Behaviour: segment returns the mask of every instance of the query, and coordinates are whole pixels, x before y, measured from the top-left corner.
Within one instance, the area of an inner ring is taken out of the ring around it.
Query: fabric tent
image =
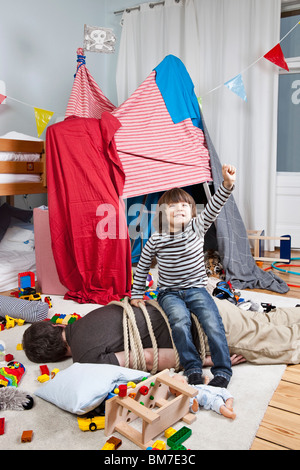
[[[95,117],[99,119],[104,111],[108,111],[120,121],[121,125],[114,136],[117,151],[125,173],[125,183],[123,191],[123,199],[164,191],[176,186],[184,187],[212,181],[215,190],[222,183],[221,164],[209,135],[194,92],[194,86],[184,64],[176,57],[169,55],[155,68],[135,92],[120,107],[115,107],[104,95],[91,76],[82,58],[77,71],[65,117],[76,116],[87,118]],[[289,290],[285,282],[273,273],[263,271],[257,267],[251,252],[246,229],[232,195],[216,221],[216,229],[218,248],[226,275],[226,279],[231,281],[234,288],[261,288],[283,293]]]

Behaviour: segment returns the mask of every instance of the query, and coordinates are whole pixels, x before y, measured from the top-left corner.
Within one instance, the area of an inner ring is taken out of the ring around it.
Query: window
[[[300,24],[281,42],[281,47],[289,67],[289,72],[282,70],[280,71],[279,80],[278,122],[277,166],[277,172],[300,172],[300,70]],[[295,24],[300,21],[300,14],[291,16],[281,18],[281,37],[288,33]]]

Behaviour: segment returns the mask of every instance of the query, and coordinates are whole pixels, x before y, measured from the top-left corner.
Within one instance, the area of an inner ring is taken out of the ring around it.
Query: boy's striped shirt
[[[205,234],[220,212],[222,208],[231,194],[232,190],[227,190],[222,184],[217,192],[211,198],[203,211],[196,217],[192,218],[185,230],[172,234],[161,233],[155,232],[148,240],[143,249],[134,278],[131,298],[143,298],[145,290],[147,276],[151,266],[152,259],[156,256],[158,267],[158,285],[159,289],[168,288],[179,288],[177,290],[194,287],[204,287],[207,283],[207,276],[204,261],[204,256],[203,247]]]

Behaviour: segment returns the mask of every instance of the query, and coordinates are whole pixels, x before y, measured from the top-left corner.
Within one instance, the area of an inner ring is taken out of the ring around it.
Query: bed
[[[46,179],[45,142],[39,139],[15,132],[11,132],[0,138],[0,196],[10,196],[26,194],[39,194],[47,192]]]
[[[0,137],[0,196],[6,196],[6,203],[0,206],[1,229],[0,238],[0,293],[18,287],[18,273],[28,271],[36,272],[36,266],[34,236],[33,225],[31,221],[25,221],[23,215],[19,214],[22,220],[15,217],[13,205],[15,195],[47,193],[46,180],[45,144],[43,140],[13,131]],[[22,211],[25,213],[30,211]]]

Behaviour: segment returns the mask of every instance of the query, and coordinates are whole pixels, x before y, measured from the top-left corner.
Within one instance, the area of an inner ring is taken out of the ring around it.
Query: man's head
[[[40,321],[33,324],[25,330],[23,337],[23,348],[25,353],[29,360],[36,363],[47,362],[56,362],[66,358],[68,351],[68,346],[62,335],[64,328],[54,325],[49,321]]]

